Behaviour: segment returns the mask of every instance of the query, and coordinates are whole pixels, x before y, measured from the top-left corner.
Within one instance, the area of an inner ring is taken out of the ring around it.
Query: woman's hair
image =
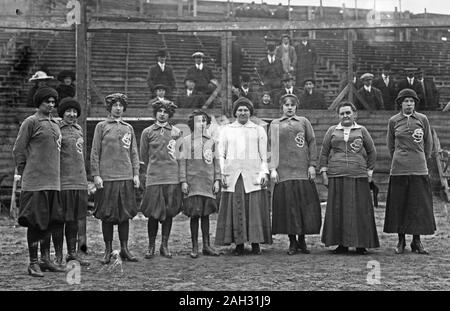
[[[108,112],[111,112],[112,105],[118,101],[123,105],[124,109],[123,111],[125,112],[127,107],[128,101],[128,99],[126,95],[121,93],[113,93],[115,94],[111,94],[105,97],[105,102],[106,108]]]
[[[284,105],[287,101],[290,97],[291,98],[295,101],[295,105],[296,104],[298,108],[300,104],[300,102],[297,96],[293,94],[286,94],[282,96],[281,97],[279,101],[280,107]]]
[[[354,112],[358,111],[357,110],[354,104],[349,101],[344,101],[340,103],[339,103],[336,109],[336,111],[339,115],[339,110],[343,107],[351,107],[352,111]]]
[[[172,118],[175,112],[175,110],[177,107],[173,102],[166,100],[162,101],[156,101],[156,102],[152,104],[153,108],[153,114],[155,118],[157,113],[161,108],[163,108],[168,112],[169,118]]]
[[[211,117],[205,112],[201,110],[195,110],[189,115],[187,123],[192,133],[194,131],[195,117],[200,116],[205,116],[206,121],[207,125],[211,124]]]

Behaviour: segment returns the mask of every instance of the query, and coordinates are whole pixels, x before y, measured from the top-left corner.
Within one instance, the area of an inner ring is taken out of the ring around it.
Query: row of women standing
[[[200,220],[203,239],[203,254],[215,256],[219,254],[210,246],[209,227],[209,215],[219,210],[214,196],[222,190],[215,239],[215,245],[237,245],[233,253],[240,255],[245,253],[244,243],[250,242],[253,254],[261,254],[260,243],[272,244],[272,234],[287,234],[290,242],[288,254],[309,253],[305,239],[305,234],[319,234],[322,225],[320,204],[315,182],[317,151],[313,128],[307,119],[296,114],[299,102],[295,95],[284,95],[280,100],[282,117],[273,121],[267,135],[265,129],[249,120],[254,111],[253,104],[247,98],[241,97],[232,105],[236,121],[221,128],[218,144],[205,131],[212,120],[204,111],[194,111],[189,117],[188,123],[191,133],[183,138],[179,129],[169,124],[176,107],[171,101],[158,101],[152,104],[156,122],[144,130],[141,137],[139,155],[133,128],[121,118],[127,106],[127,97],[118,93],[107,96],[105,101],[109,117],[96,125],[91,154],[91,166],[97,191],[95,198],[95,216],[101,220],[105,247],[103,263],[109,263],[111,259],[114,223],[118,225],[122,259],[137,261],[127,248],[129,220],[137,214],[133,187],[139,187],[139,157],[146,168],[146,187],[140,210],[148,219],[148,251],[144,258],[153,258],[155,251],[155,243],[159,222],[162,226],[161,256],[171,257],[168,245],[173,217],[182,211],[191,218],[192,258],[198,257],[198,229]],[[344,102],[338,106],[339,123],[328,130],[324,138],[319,164],[324,184],[328,186],[328,200],[321,241],[327,246],[338,245],[334,252],[343,253],[355,246],[358,253],[365,254],[368,248],[379,247],[369,186],[376,160],[376,152],[371,136],[365,127],[356,123],[356,109],[352,103]],[[405,248],[405,234],[414,234],[411,250],[420,253],[427,253],[420,241],[420,234],[432,234],[435,228],[426,158],[431,153],[430,130],[427,118],[413,109],[418,99],[413,90],[405,90],[398,94],[397,102],[403,109],[389,120],[388,145],[393,157],[384,231],[399,233],[399,241],[395,252],[402,253]],[[36,200],[26,199],[27,191],[21,196],[21,216],[26,206],[50,206],[38,210],[48,219],[53,213],[48,194],[40,197],[41,189],[31,189]],[[270,222],[268,186],[269,179],[275,184],[272,198],[273,218]],[[28,140],[20,146],[32,146],[35,138],[46,134],[33,135],[30,129],[22,128],[17,140],[25,130],[29,132]],[[33,222],[21,222],[32,230]],[[33,173],[38,176],[46,174],[44,170]],[[27,159],[16,163],[32,162]],[[269,145],[270,159],[267,152]]]

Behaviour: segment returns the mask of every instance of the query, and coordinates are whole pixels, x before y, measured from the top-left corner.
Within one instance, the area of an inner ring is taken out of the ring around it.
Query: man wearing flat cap
[[[315,85],[315,80],[312,78],[307,78],[303,80],[304,91],[299,98],[300,105],[299,108],[302,109],[327,109],[327,106],[325,102],[324,96],[321,92],[316,90]]]
[[[172,67],[166,64],[167,54],[167,50],[162,49],[157,52],[156,56],[157,62],[155,65],[150,66],[147,77],[148,85],[152,94],[152,98],[157,95],[153,92],[155,84],[162,84],[167,87],[166,92],[166,97],[169,97],[173,92],[175,88],[175,78]]]
[[[358,110],[370,109],[371,110],[384,110],[384,104],[381,91],[378,89],[372,86],[372,82],[374,78],[374,75],[370,73],[365,73],[361,76],[361,80],[363,85],[357,92],[355,97],[355,105]]]
[[[396,89],[396,83],[391,75],[391,64],[386,62],[383,66],[380,77],[379,77],[373,81],[373,86],[379,89],[382,93],[383,100],[384,104],[386,110],[395,110],[395,99],[397,94]]]
[[[192,77],[196,84],[197,91],[202,94],[206,94],[208,95],[212,93],[217,86],[215,80],[212,70],[210,67],[203,63],[203,59],[205,58],[205,54],[202,52],[195,52],[192,56],[194,60],[195,64],[187,69],[185,77]]]
[[[280,89],[282,85],[281,82],[283,74],[283,66],[281,60],[275,56],[275,45],[269,44],[267,48],[267,54],[264,58],[259,61],[258,66],[258,73],[260,77],[262,85],[264,90],[269,92]]]
[[[281,43],[276,49],[275,54],[278,59],[280,59],[283,65],[283,69],[284,73],[293,73],[295,70],[297,62],[297,56],[295,50],[295,49],[291,44],[291,40],[289,35],[285,34],[284,34],[281,39]]]
[[[422,88],[420,83],[415,77],[415,75],[418,70],[419,69],[415,66],[410,64],[410,65],[404,68],[405,76],[405,77],[398,82],[398,86],[397,93],[404,89],[408,88],[414,90],[419,98],[420,99],[424,98]],[[419,107],[416,107],[417,110],[420,110]]]
[[[300,89],[296,88],[294,85],[294,78],[291,74],[287,73],[286,75],[286,72],[283,76],[282,80],[283,86],[280,91],[276,94],[275,98],[275,103],[278,104],[279,100],[283,95],[290,94],[296,95],[298,99],[300,97],[302,93]]]

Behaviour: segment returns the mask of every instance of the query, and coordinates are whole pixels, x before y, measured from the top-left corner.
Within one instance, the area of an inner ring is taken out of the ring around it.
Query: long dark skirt
[[[77,221],[86,217],[87,214],[88,196],[87,190],[63,190],[60,192],[61,200],[61,204],[63,209],[64,215],[64,222],[70,222]]]
[[[436,225],[433,210],[431,187],[430,181],[428,175],[403,175],[399,176],[390,176],[389,187],[387,197],[384,230],[387,233],[400,233],[418,235],[428,235],[433,234],[436,229]]]
[[[44,231],[48,229],[50,225],[61,223],[64,223],[64,215],[60,200],[60,192],[55,190],[44,190],[42,191],[22,191],[19,199],[20,203],[18,222],[21,226],[28,227],[32,227]]]
[[[299,235],[306,234],[316,234],[320,233],[321,223],[321,208],[318,194],[315,183],[309,180],[289,180],[276,184],[274,188],[273,199],[272,234],[295,234]]]
[[[217,223],[215,242],[216,245],[230,245],[231,243],[240,244],[247,242],[256,243],[263,243],[272,244],[271,230],[268,195],[266,190],[261,190],[252,192],[246,194],[242,178],[240,175],[235,187],[235,192],[222,192]]]
[[[99,219],[105,222],[109,222],[114,224],[118,224],[132,218],[137,215],[137,210],[134,185],[133,180],[121,180],[117,181],[103,181],[103,189],[98,189],[94,198],[94,216]]]
[[[200,195],[193,195],[195,196],[188,197],[183,199],[182,210],[185,215],[189,217],[198,217],[207,216],[213,213],[217,212],[218,208],[216,199]]]
[[[374,248],[379,247],[379,242],[376,229],[373,204],[370,192],[369,184],[367,178],[331,177],[329,180],[327,205],[322,236],[322,242],[327,246],[336,245],[340,245],[348,247]]]
[[[161,185],[155,185],[147,186],[142,200],[141,207],[141,212],[147,217],[151,217],[158,220],[162,222],[168,217],[174,217],[181,211],[182,195],[181,188],[179,184],[163,184]]]

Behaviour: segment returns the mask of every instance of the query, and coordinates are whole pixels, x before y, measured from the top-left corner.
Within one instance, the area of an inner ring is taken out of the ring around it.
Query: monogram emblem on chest
[[[356,153],[358,153],[361,149],[363,145],[362,139],[361,138],[357,138],[350,144],[351,152]]]
[[[131,145],[131,133],[127,133],[123,136],[122,140],[123,146],[124,148],[129,149]]]
[[[424,133],[423,129],[419,128],[417,129],[415,129],[412,135],[413,138],[415,143],[421,143],[423,139]]]
[[[83,138],[79,137],[76,141],[75,145],[76,147],[77,152],[81,154],[83,153],[83,146],[84,142]]]
[[[304,133],[302,132],[298,132],[295,138],[296,146],[300,148],[303,148],[305,143]]]

